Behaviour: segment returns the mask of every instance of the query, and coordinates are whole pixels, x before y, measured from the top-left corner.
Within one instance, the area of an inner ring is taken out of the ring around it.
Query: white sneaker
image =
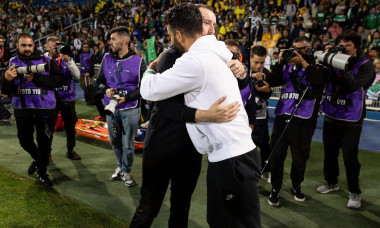
[[[120,174],[121,170],[118,166],[115,170],[115,172],[111,175],[110,180],[114,181],[116,180],[120,180],[121,178]]]
[[[271,183],[271,172],[264,172],[261,178],[263,179],[269,183]]]
[[[361,206],[361,198],[360,194],[352,193],[350,193],[349,196],[349,200],[347,206],[349,208],[360,208]]]
[[[149,119],[148,121],[140,125],[141,127],[142,128],[147,129],[149,125]]]
[[[134,179],[133,181],[132,177],[130,173],[122,173],[121,175],[121,179],[124,181],[126,186],[131,187],[129,186],[134,186],[135,184]]]
[[[331,185],[327,183],[326,183],[322,185],[317,188],[316,191],[323,194],[335,191],[338,191],[339,189],[339,188],[338,184],[332,185]]]

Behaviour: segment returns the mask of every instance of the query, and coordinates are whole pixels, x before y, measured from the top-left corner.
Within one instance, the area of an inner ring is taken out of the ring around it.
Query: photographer
[[[375,73],[373,64],[363,53],[360,49],[361,41],[360,36],[353,31],[347,30],[342,35],[340,43],[345,49],[346,54],[352,56],[354,60],[353,68],[350,72],[335,70],[336,74],[332,77],[328,84],[326,91],[326,99],[322,102],[321,111],[325,113],[323,132],[324,154],[324,177],[327,182],[316,189],[321,193],[327,193],[339,190],[338,182],[339,170],[338,161],[339,149],[342,148],[342,150],[347,179],[349,194],[348,208],[359,208],[361,205],[361,191],[359,185],[359,174],[361,166],[358,159],[358,148],[363,122],[366,115],[365,96],[366,92],[372,83],[375,77]]]
[[[93,85],[94,67],[95,61],[96,63],[95,55],[91,52],[90,51],[90,46],[87,42],[83,42],[85,43],[82,43],[82,52],[79,57],[80,59],[80,63],[81,67],[80,72],[80,87],[84,90],[85,94],[85,99],[87,104],[90,105],[91,103],[89,98],[95,96],[95,94],[88,94],[89,91],[88,91],[84,88],[91,85]]]
[[[11,56],[11,54],[8,48],[5,47],[5,40],[3,36],[4,35],[0,35],[0,68],[6,67],[8,64],[9,60]]]
[[[29,153],[33,159],[33,161],[28,169],[30,175],[37,171],[38,180],[45,186],[52,186],[53,183],[46,174],[54,127],[56,101],[53,89],[64,85],[64,78],[54,60],[47,61],[43,55],[34,47],[34,43],[32,38],[29,34],[23,33],[18,36],[17,43],[17,56],[10,59],[10,67],[5,73],[5,78],[3,88],[4,94],[13,94],[12,101],[12,106],[14,106],[14,114],[16,118],[17,130],[18,137],[21,147]],[[46,63],[49,67],[49,72],[19,74],[15,66],[22,67]],[[36,131],[37,145],[35,143],[33,137],[34,131]]]
[[[61,72],[65,78],[65,82],[63,86],[55,89],[57,93],[57,110],[56,115],[60,110],[61,112],[66,130],[67,144],[67,150],[66,157],[73,160],[80,160],[81,156],[74,151],[75,143],[76,145],[75,132],[75,125],[78,119],[76,115],[75,106],[75,96],[74,77],[79,79],[80,73],[78,68],[73,60],[67,55],[70,53],[60,53],[65,47],[60,46],[58,49],[59,39],[57,36],[51,36],[47,38],[47,43],[46,48],[49,52],[48,59],[52,58],[55,60]]]
[[[313,65],[313,55],[306,54],[311,45],[310,40],[305,37],[297,37],[293,43],[294,49],[282,50],[280,54],[280,62],[273,67],[272,73],[273,77],[267,79],[271,87],[283,86],[280,99],[276,107],[275,112],[276,117],[274,123],[271,141],[272,148],[278,143],[277,149],[273,151],[273,156],[271,160],[271,175],[272,191],[269,197],[268,203],[272,206],[279,206],[279,192],[281,188],[283,177],[284,162],[286,158],[288,146],[290,146],[292,155],[292,164],[290,176],[293,184],[292,193],[296,201],[304,202],[305,197],[301,190],[301,184],[304,179],[304,175],[306,167],[306,162],[309,156],[312,136],[315,130],[319,107],[325,83],[327,82],[330,73],[328,68],[320,65]],[[280,136],[284,129],[290,116],[299,100],[301,95],[308,85],[312,85],[307,90],[306,95],[282,137]]]
[[[140,81],[146,69],[145,61],[134,53],[133,49],[129,49],[130,36],[126,27],[121,26],[115,28],[110,31],[111,36],[110,41],[110,45],[111,51],[104,56],[98,76],[98,89],[104,94],[104,102],[107,106],[113,98],[118,102],[113,115],[107,115],[106,118],[111,145],[116,156],[118,166],[115,171],[115,173],[111,176],[111,180],[115,180],[122,179],[128,187],[135,184],[131,175],[131,171],[134,154],[134,139],[136,135],[140,116]],[[120,97],[114,98],[118,91],[122,93]]]
[[[270,86],[267,81],[272,77],[270,72],[264,67],[265,60],[267,53],[266,49],[262,46],[256,46],[251,49],[250,65],[251,71],[251,77],[253,80],[255,98],[254,96],[255,110],[255,119],[253,123],[254,127],[252,134],[252,139],[256,146],[260,148],[261,164],[262,169],[265,164],[265,162],[269,157],[271,150],[269,144],[268,117],[267,107],[268,105],[267,99],[271,96],[271,91]],[[267,165],[263,173],[262,178],[270,183],[271,174],[269,165]]]

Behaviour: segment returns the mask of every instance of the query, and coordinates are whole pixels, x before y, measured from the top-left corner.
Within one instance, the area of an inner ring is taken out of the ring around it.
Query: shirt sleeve
[[[201,90],[205,82],[204,72],[203,67],[199,60],[195,57],[187,53],[185,53],[182,57],[178,59],[172,68],[160,74],[155,72],[152,70],[147,70],[144,74],[141,85],[141,94],[144,99],[152,101],[160,101],[179,94],[186,93],[192,91]]]
[[[80,73],[79,69],[76,65],[73,59],[69,58],[71,59],[67,62],[67,65],[71,74],[72,75],[76,78],[79,79],[80,77]]]

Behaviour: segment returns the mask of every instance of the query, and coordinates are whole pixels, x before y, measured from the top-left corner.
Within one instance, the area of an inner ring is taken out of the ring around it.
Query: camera
[[[339,45],[331,47],[328,51],[330,53],[336,53],[340,52],[344,54],[346,54],[345,51],[346,51],[345,47],[341,45]]]
[[[239,53],[231,52],[233,54],[232,59],[233,60],[239,60]]]
[[[259,87],[263,87],[265,85],[263,81],[264,80],[258,80],[255,78],[253,78],[253,83],[256,88],[256,86]]]
[[[60,42],[56,43],[57,45],[57,52],[58,54],[69,55],[71,54],[71,50],[70,46],[63,44],[65,43],[58,43]]]
[[[106,115],[113,115],[115,111],[116,107],[119,103],[119,100],[118,102],[117,98],[126,96],[124,95],[126,94],[122,91],[117,89],[112,89],[112,91],[114,94],[109,103],[105,108],[104,110],[105,110]]]
[[[291,48],[285,50],[282,54],[283,59],[285,63],[289,63],[292,58],[297,56],[296,55],[296,54],[293,52],[297,50],[296,49],[295,47],[291,47]]]
[[[316,59],[317,63],[318,63],[326,65],[331,66],[340,70],[347,71],[349,71],[354,65],[354,59],[352,56],[340,53],[330,52],[316,51],[314,52],[314,56]]]
[[[37,65],[32,65],[24,67],[20,67],[16,65],[16,69],[18,74],[25,74],[38,73],[45,72],[49,71],[49,67],[48,64],[39,64]]]

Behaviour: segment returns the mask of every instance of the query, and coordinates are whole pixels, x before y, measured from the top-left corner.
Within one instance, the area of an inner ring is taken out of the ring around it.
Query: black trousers
[[[104,97],[104,95],[100,93],[96,93],[95,96],[95,104],[100,116],[106,116],[106,114],[104,110],[105,107],[104,106],[102,100]]]
[[[254,126],[254,130],[252,133],[252,139],[255,144],[260,150],[261,165],[261,169],[265,166],[265,162],[269,157],[271,150],[269,142],[270,141],[268,127],[268,120],[267,118],[265,119],[257,119]],[[264,171],[265,172],[269,172],[270,170],[270,162],[269,162]]]
[[[26,117],[16,117],[17,134],[21,147],[30,154],[33,159],[37,161],[38,167],[37,173],[40,175],[46,174],[49,157],[49,154],[51,150],[51,146],[55,121],[55,111],[50,114],[32,114]],[[35,144],[34,139],[34,132],[36,129],[36,133],[37,145]]]
[[[67,142],[67,147],[68,151],[69,151],[73,150],[76,144],[75,131],[75,125],[78,120],[75,109],[75,101],[64,101],[57,99],[57,109],[54,124],[56,120],[58,115],[58,111],[61,111],[62,118],[64,122],[66,132]]]
[[[286,124],[286,119],[282,117],[276,117],[274,123],[271,143],[272,149],[278,141],[280,143],[272,156],[271,163],[271,178],[272,188],[280,190],[282,185],[284,164],[287,154],[288,146],[290,146],[292,157],[291,171],[290,176],[294,187],[298,187],[303,181],[306,168],[306,163],[309,157],[310,151],[310,146],[316,125],[316,122],[307,120],[303,120],[298,118],[291,121],[286,131],[281,139],[279,139],[282,132]]]
[[[258,184],[260,177],[259,162],[259,152],[255,149],[240,156],[213,163],[209,162],[207,177],[207,219],[208,223],[211,228],[217,228],[232,227],[236,228],[247,227],[261,227],[259,194],[258,189]]]
[[[191,197],[195,188],[200,173],[202,160],[202,155],[195,150],[187,151],[184,147],[184,151],[180,151],[176,154],[163,155],[161,154],[155,154],[151,152],[147,153],[144,150],[143,161],[143,180],[140,193],[141,197],[140,201],[130,225],[131,228],[136,227],[150,227],[154,219],[157,215],[160,209],[170,181],[171,181],[170,212],[168,227],[177,228],[188,227],[188,217],[190,206]]]
[[[338,161],[339,149],[342,148],[343,159],[345,167],[348,186],[348,190],[353,193],[362,194],[359,185],[359,176],[361,165],[358,159],[358,146],[362,129],[362,126],[338,126],[334,124],[325,121],[323,129],[324,157],[324,176],[326,181],[331,184],[338,184],[339,168]]]

